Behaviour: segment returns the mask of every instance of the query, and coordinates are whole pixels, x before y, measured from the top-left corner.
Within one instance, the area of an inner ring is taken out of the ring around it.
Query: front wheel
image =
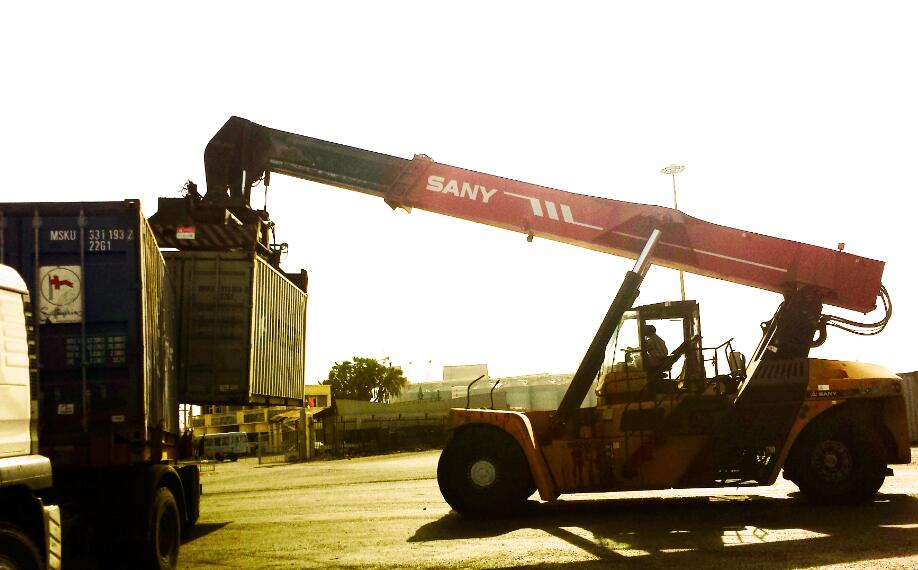
[[[440,456],[437,473],[439,487],[444,498],[455,511],[464,516],[494,516],[511,514],[523,506],[527,498],[536,490],[525,455],[516,440],[504,431],[490,426],[473,426],[457,431]]]
[[[804,494],[816,502],[839,504],[852,504],[866,501],[873,497],[882,485],[886,474],[885,454],[882,440],[873,428],[853,421],[840,418],[834,418],[816,424],[801,436],[793,455],[792,479]]]
[[[27,535],[16,528],[5,524],[0,524],[0,570],[38,570],[44,567],[37,547]]]

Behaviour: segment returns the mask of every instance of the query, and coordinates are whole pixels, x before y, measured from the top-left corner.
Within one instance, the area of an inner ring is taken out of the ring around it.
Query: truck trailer
[[[20,409],[30,409],[32,447],[37,472],[50,466],[53,473],[35,479],[33,492],[46,503],[60,506],[63,520],[64,555],[94,559],[107,568],[176,568],[180,542],[198,518],[200,490],[198,466],[178,462],[191,451],[190,439],[180,433],[175,358],[174,295],[162,254],[136,199],[117,202],[58,203],[0,203],[0,262],[19,273],[29,293],[20,292],[19,303],[6,302],[3,313],[14,319],[11,335],[28,338],[29,390],[18,387],[3,399],[5,416],[15,401],[20,432],[24,427]],[[9,345],[3,345],[4,358],[27,358],[19,354],[8,357]]]

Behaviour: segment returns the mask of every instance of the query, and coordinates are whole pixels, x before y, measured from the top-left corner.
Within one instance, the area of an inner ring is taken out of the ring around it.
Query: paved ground
[[[438,451],[300,464],[257,466],[254,462],[224,463],[203,475],[202,517],[192,539],[181,547],[180,568],[603,568],[621,566],[696,568],[918,568],[918,447],[911,466],[898,466],[874,503],[859,507],[815,507],[796,497],[796,486],[780,479],[777,486],[705,493],[675,491],[621,495],[573,495],[551,504],[531,500],[526,515],[503,521],[467,522],[451,512],[439,494],[435,474]]]

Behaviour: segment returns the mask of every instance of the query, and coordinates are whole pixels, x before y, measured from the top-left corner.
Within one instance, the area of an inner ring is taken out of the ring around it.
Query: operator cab
[[[744,359],[740,353],[734,353],[729,341],[713,348],[702,349],[699,304],[695,301],[671,301],[636,307],[625,313],[607,348],[605,361],[600,376],[599,396],[607,403],[653,399],[659,394],[688,393],[699,394],[709,389],[731,393],[745,374]],[[723,353],[730,370],[720,374],[718,353]]]

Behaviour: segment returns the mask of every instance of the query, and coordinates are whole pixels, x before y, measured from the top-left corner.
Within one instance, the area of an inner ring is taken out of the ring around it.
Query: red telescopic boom
[[[572,193],[438,163],[422,155],[409,160],[267,128],[234,116],[212,139],[204,153],[207,178],[207,202],[240,207],[247,206],[252,184],[272,171],[379,196],[393,207],[417,208],[629,258],[636,258],[655,227],[663,232],[654,254],[654,264],[789,295],[803,287],[818,290],[825,304],[867,313],[875,308],[885,263],[835,250],[722,226],[694,218],[674,209]]]

